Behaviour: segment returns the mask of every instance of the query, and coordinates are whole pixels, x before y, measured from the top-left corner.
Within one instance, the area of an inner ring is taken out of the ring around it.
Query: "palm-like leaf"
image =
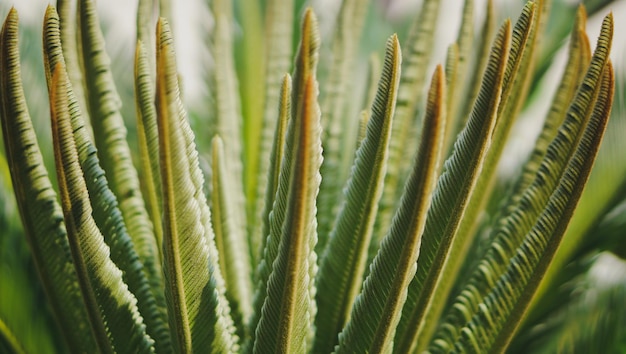
[[[88,316],[99,350],[105,353],[111,353],[122,348],[141,353],[153,352],[154,341],[146,332],[146,327],[136,305],[137,301],[122,279],[122,273],[109,258],[110,251],[92,216],[92,209],[89,202],[84,176],[78,161],[78,148],[72,132],[73,128],[70,119],[67,89],[69,81],[63,63],[58,63],[53,71],[50,94],[51,98],[51,114],[57,172],[64,216],[67,224],[69,244],[78,277],[78,282],[87,307]]]
[[[163,194],[164,230],[163,242],[165,288],[170,326],[176,351],[181,353],[210,348],[215,351],[233,351],[238,347],[228,304],[224,294],[224,281],[220,272],[213,231],[210,222],[210,214],[202,188],[204,181],[198,165],[198,158],[193,136],[180,101],[172,39],[167,22],[161,18],[157,31],[159,42],[157,49],[157,105],[160,160]]]
[[[338,333],[345,324],[352,306],[353,299],[360,290],[367,259],[369,243],[384,179],[393,115],[395,107],[400,71],[401,55],[397,37],[388,39],[385,66],[380,80],[378,93],[372,109],[368,132],[357,153],[354,168],[345,193],[346,198],[330,236],[327,252],[323,253],[320,263],[320,271],[317,282],[318,286],[317,304],[320,308],[316,320],[316,352],[328,352],[334,347]]]
[[[72,326],[77,330],[70,332],[64,332],[66,341],[70,349],[78,351],[93,351],[96,344],[90,332],[86,309],[81,298],[77,275],[73,266],[62,213],[46,171],[25,101],[21,83],[19,57],[17,46],[17,32],[18,18],[17,13],[13,8],[7,17],[0,36],[0,59],[3,69],[0,73],[1,111],[3,136],[16,196],[26,230],[26,236],[34,255],[35,263],[42,279],[46,280],[44,284],[57,320],[61,326]]]
[[[279,184],[270,221],[270,234],[264,255],[264,261],[271,265],[271,272],[267,281],[267,296],[264,301],[255,335],[254,352],[294,351],[301,352],[311,345],[313,333],[312,325],[316,310],[314,301],[315,295],[314,282],[317,264],[314,248],[317,241],[317,226],[315,218],[316,208],[315,204],[320,182],[319,170],[321,163],[321,127],[319,107],[317,101],[318,88],[315,73],[319,40],[317,30],[317,22],[312,10],[308,9],[304,15],[302,37],[296,64],[292,97],[292,115],[287,134],[285,151],[290,153],[284,155],[279,180]]]
[[[567,66],[532,153],[506,198],[499,195],[510,183],[495,172],[510,131],[545,63],[535,61],[551,1],[528,0],[513,29],[507,19],[495,38],[494,1],[487,1],[487,15],[477,43],[473,45],[474,1],[465,0],[456,42],[449,45],[445,66],[437,65],[426,100],[423,93],[441,0],[426,0],[408,33],[402,70],[397,36],[389,38],[383,70],[374,53],[367,77],[358,78],[361,29],[377,34],[381,25],[365,0],[344,0],[321,16],[321,28],[332,39],[318,76],[319,30],[313,10],[305,10],[300,33],[292,28],[293,16],[306,0],[272,0],[238,6],[227,0],[207,0],[212,13],[209,46],[213,58],[207,82],[212,101],[194,123],[206,126],[197,142],[183,107],[170,27],[164,19],[158,20],[156,37],[151,28],[158,13],[169,17],[174,3],[167,0],[140,0],[137,12],[137,35],[134,70],[139,171],[131,161],[133,137],[126,134],[119,94],[127,102],[130,85],[115,86],[111,69],[93,0],[78,0],[76,15],[71,1],[59,0],[60,16],[50,7],[44,21],[44,61],[53,127],[54,151],[62,209],[57,204],[33,130],[24,101],[21,76],[28,81],[30,71],[17,53],[17,15],[11,11],[0,35],[0,112],[7,159],[0,158],[0,182],[13,179],[18,202],[0,208],[2,213],[18,204],[35,260],[25,259],[14,222],[0,236],[0,351],[21,352],[67,350],[51,330],[38,345],[30,343],[37,333],[50,326],[47,311],[34,315],[32,304],[43,296],[32,278],[36,267],[70,351],[108,352],[445,352],[450,351],[501,352],[513,343],[520,351],[595,346],[606,332],[606,351],[618,346],[616,334],[603,330],[622,321],[594,308],[598,303],[554,300],[583,286],[593,257],[605,249],[624,255],[618,236],[625,220],[618,205],[626,187],[620,137],[623,120],[618,119],[603,150],[599,150],[612,103],[614,76],[609,56],[613,16],[606,17],[593,59],[584,29],[586,16],[581,9],[575,23]],[[570,337],[580,329],[558,321],[582,318],[592,326],[589,336]],[[293,67],[293,76],[289,76],[293,32],[301,38]],[[201,156],[213,137],[211,161],[200,169]],[[33,333],[23,334],[24,322],[39,322]],[[36,90],[27,85],[28,100],[38,101]],[[590,175],[597,151],[600,168]],[[11,185],[1,182],[0,188],[14,194]],[[619,292],[598,300],[612,302]],[[0,215],[1,227],[12,215]],[[573,214],[580,200],[587,204]],[[6,249],[19,250],[5,258]],[[32,58],[29,48],[21,56]]]
[[[438,66],[433,76],[424,123],[422,141],[412,173],[406,185],[399,209],[393,220],[389,234],[383,240],[380,250],[373,263],[371,272],[364,283],[362,292],[355,301],[351,315],[351,320],[340,334],[338,352],[346,352],[358,348],[358,351],[387,352],[393,348],[395,331],[400,319],[406,296],[408,286],[415,273],[415,264],[418,258],[422,235],[426,222],[426,212],[431,202],[431,195],[435,185],[437,166],[440,158],[445,121],[445,84],[442,67]]]
[[[396,351],[407,351],[411,349],[427,323],[432,327],[433,324],[424,320],[427,310],[433,301],[442,301],[442,299],[433,297],[438,285],[442,280],[442,269],[449,254],[450,244],[460,225],[461,218],[472,194],[494,130],[508,55],[511,35],[511,24],[507,20],[500,30],[492,46],[492,50],[481,89],[467,126],[460,134],[455,144],[452,156],[446,161],[434,192],[432,205],[429,210],[424,232],[418,268],[414,279],[409,287],[406,304],[403,310],[403,316],[396,337]]]

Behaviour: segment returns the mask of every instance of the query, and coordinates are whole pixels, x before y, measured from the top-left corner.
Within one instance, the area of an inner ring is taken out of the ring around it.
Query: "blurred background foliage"
[[[616,97],[609,126],[591,177],[559,251],[554,261],[558,266],[546,275],[548,285],[541,288],[531,312],[510,348],[511,353],[550,353],[559,352],[594,353],[626,353],[626,183],[626,30],[626,0],[586,0],[585,4],[590,15],[589,30],[590,38],[595,39],[599,23],[594,14],[603,14],[612,9],[616,12],[616,33],[612,58],[616,68]],[[16,329],[25,352],[40,353],[59,351],[63,344],[57,335],[25,241],[11,185],[3,144],[0,144],[0,287],[0,326]],[[514,131],[498,181],[496,197],[490,203],[491,214],[482,215],[482,235],[487,235],[491,217],[498,208],[498,197],[504,197],[511,181],[507,179],[525,158],[541,125],[537,118],[543,116],[562,67],[560,66],[577,5],[575,1],[553,0],[551,15],[548,20],[529,100]],[[173,25],[177,37],[184,94],[201,153],[208,154],[210,139],[205,138],[206,124],[202,118],[210,99],[202,78],[211,64],[205,33],[210,29],[210,13],[201,0],[175,2]],[[21,17],[20,40],[23,79],[27,102],[41,147],[52,146],[47,93],[42,61],[41,23],[46,1],[34,0],[14,0]],[[122,113],[126,120],[130,146],[137,152],[132,65],[135,38],[134,31],[135,1],[99,1],[108,53],[111,57],[114,78],[123,102]],[[378,50],[389,33],[397,32],[401,39],[421,2],[405,0],[378,0],[370,7],[360,46],[360,54],[355,68],[355,88],[365,77],[356,73],[365,71],[369,55]],[[254,68],[259,56],[253,40],[244,36],[260,36],[263,28],[261,12],[266,2],[235,1],[235,15],[241,25],[236,30],[235,55],[241,82],[254,82]],[[327,57],[334,18],[340,2],[331,0],[312,0],[312,4],[319,16],[323,44],[319,75],[324,75],[324,65],[331,61]],[[450,22],[461,10],[461,0],[445,0],[441,16],[448,20],[440,21],[441,40],[433,64],[443,61],[445,49],[459,24]],[[524,4],[523,0],[499,0],[496,4],[501,17],[514,16]],[[42,148],[48,171],[55,169],[52,148]],[[0,15],[4,20],[12,1],[0,1]],[[242,96],[254,94],[256,88],[240,85]],[[5,342],[12,338],[0,338],[0,352],[4,352]],[[298,0],[296,9],[301,12],[307,1]],[[244,118],[254,114],[249,106],[243,112]],[[483,1],[477,1],[479,24]],[[484,247],[486,241],[483,237],[473,247]]]

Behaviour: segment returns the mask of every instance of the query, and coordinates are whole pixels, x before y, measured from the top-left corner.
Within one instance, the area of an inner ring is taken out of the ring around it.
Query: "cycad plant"
[[[322,46],[315,11],[293,0],[242,1],[235,16],[232,1],[212,0],[208,44],[212,62],[205,74],[209,94],[205,107],[189,119],[181,92],[171,27],[165,18],[171,12],[168,1],[139,0],[134,78],[136,136],[126,134],[130,116],[124,118],[93,0],[61,1],[46,10],[43,28],[43,53],[53,140],[52,147],[39,145],[25,99],[18,49],[18,13],[10,9],[0,35],[0,100],[5,157],[0,160],[3,174],[9,175],[37,275],[22,288],[45,292],[45,310],[53,319],[40,330],[46,340],[33,339],[24,323],[31,315],[0,306],[0,348],[2,352],[213,352],[296,353],[435,352],[491,352],[588,348],[600,342],[608,351],[623,349],[625,336],[619,329],[607,334],[603,326],[620,328],[625,316],[599,318],[588,336],[577,336],[557,318],[585,319],[599,312],[562,289],[587,272],[602,249],[625,256],[618,237],[592,238],[596,231],[618,236],[626,212],[619,205],[625,196],[626,161],[612,161],[599,183],[610,196],[578,206],[603,139],[613,103],[615,75],[609,56],[613,33],[613,16],[606,15],[593,54],[585,31],[586,11],[578,8],[571,32],[567,64],[531,154],[514,179],[502,180],[496,170],[516,120],[545,70],[541,56],[554,50],[542,43],[552,2],[545,0],[528,1],[515,22],[506,19],[497,30],[493,2],[487,1],[486,17],[478,36],[474,36],[474,1],[465,0],[458,38],[448,49],[445,61],[429,73],[440,1],[426,0],[402,42],[396,34],[389,36],[382,61],[374,54],[363,74],[356,71],[361,33],[371,22],[368,0],[341,0],[329,46]],[[56,174],[49,176],[41,150],[53,150]],[[619,155],[620,129],[605,154],[610,160]],[[623,290],[603,292],[607,306],[622,294]],[[243,38],[233,39],[234,23],[241,23]],[[586,219],[576,211],[586,207],[598,209]],[[292,61],[294,35],[300,38]],[[567,227],[580,218],[583,226]],[[294,32],[294,18],[301,22]]]

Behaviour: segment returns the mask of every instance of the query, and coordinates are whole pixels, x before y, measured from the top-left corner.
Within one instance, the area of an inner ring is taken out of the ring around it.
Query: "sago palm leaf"
[[[146,204],[153,226],[154,235],[159,253],[158,260],[162,260],[162,198],[161,181],[159,161],[158,130],[157,126],[156,109],[154,102],[155,92],[154,82],[146,47],[140,39],[137,44],[135,60],[135,89],[137,124],[137,137],[140,153],[142,177],[142,189]]]
[[[511,23],[507,20],[501,28],[494,42],[480,92],[467,125],[457,138],[452,156],[446,161],[433,196],[433,201],[428,213],[417,270],[415,277],[409,286],[406,303],[403,309],[403,315],[396,336],[396,352],[405,352],[411,350],[422,332],[432,330],[424,327],[436,324],[423,321],[433,301],[442,301],[442,298],[432,298],[440,281],[452,281],[448,278],[443,278],[442,270],[446,261],[454,235],[457,234],[463,214],[468,204],[480,174],[480,170],[489,146],[496,122],[501,93],[508,57],[511,35]]]
[[[283,94],[289,93],[291,96],[288,101],[284,98],[281,102],[281,120],[286,118],[289,122],[284,140],[284,148],[274,150],[284,152],[282,157],[274,155],[275,163],[279,164],[280,171],[278,176],[274,176],[277,180],[272,208],[268,218],[269,225],[262,256],[256,271],[254,305],[255,316],[251,322],[251,327],[254,332],[252,339],[256,339],[258,323],[267,294],[267,284],[279,251],[279,245],[281,241],[282,228],[286,217],[288,188],[294,162],[295,126],[293,122],[302,103],[302,94],[304,90],[304,76],[314,74],[317,68],[319,44],[319,36],[316,18],[312,10],[308,9],[303,17],[300,44],[296,58],[292,87],[290,93],[287,86],[283,85]],[[277,158],[281,158],[279,163]]]
[[[146,327],[136,305],[137,301],[122,279],[122,273],[109,257],[110,251],[92,216],[92,211],[82,170],[79,164],[78,149],[72,130],[67,91],[69,83],[63,63],[59,62],[52,73],[50,96],[52,125],[58,179],[62,205],[68,232],[69,243],[81,290],[87,308],[88,316],[99,350],[104,353],[111,353],[122,349],[140,353],[154,352],[154,341],[146,332]]]
[[[425,0],[422,4],[419,14],[412,24],[403,51],[403,66],[397,102],[395,123],[392,129],[392,138],[390,144],[388,167],[374,231],[374,243],[379,244],[381,237],[387,233],[394,212],[397,206],[398,197],[403,185],[408,169],[401,161],[404,157],[404,151],[414,151],[417,144],[417,116],[417,109],[421,101],[424,83],[427,76],[427,69],[430,58],[428,54],[432,51],[434,44],[435,25],[439,14],[440,0]]]
[[[490,196],[494,178],[494,173],[503,150],[503,143],[507,139],[523,98],[525,88],[528,82],[528,75],[524,74],[529,70],[533,59],[534,44],[541,17],[541,2],[537,3],[531,1],[526,4],[512,32],[511,45],[502,84],[501,98],[498,104],[496,121],[480,172],[477,176],[473,190],[469,196],[458,225],[451,235],[449,249],[440,249],[439,257],[443,258],[442,268],[429,287],[433,287],[430,303],[418,305],[424,313],[423,318],[413,320],[421,323],[417,331],[421,341],[417,347],[417,351],[423,350],[434,331],[436,327],[426,325],[435,321],[442,313],[445,303],[454,283],[453,274],[458,274],[462,261],[466,256],[472,243],[479,214]]]
[[[241,229],[237,228],[234,208],[236,207],[231,185],[233,181],[229,177],[226,167],[223,142],[220,137],[213,137],[212,149],[212,224],[214,228],[216,244],[220,259],[220,268],[226,282],[226,296],[233,312],[233,317],[241,316],[234,321],[241,324],[240,332],[242,335],[247,328],[252,312],[252,282],[247,241],[244,234],[240,233]]]
[[[272,235],[274,229],[270,231],[270,237],[277,237],[279,241],[275,259],[272,263],[272,270],[267,283],[267,294],[256,331],[256,339],[253,352],[304,352],[311,346],[313,334],[313,321],[316,312],[314,279],[317,268],[317,260],[314,250],[317,240],[316,207],[315,202],[319,188],[320,180],[319,170],[321,163],[321,129],[320,114],[317,98],[318,89],[315,77],[315,63],[317,59],[317,36],[316,21],[310,8],[305,15],[303,25],[303,35],[294,78],[294,88],[291,107],[297,107],[297,112],[292,111],[292,117],[288,131],[287,144],[293,144],[292,156],[285,155],[281,169],[280,184],[275,204],[280,203],[286,205],[286,213],[278,234]],[[288,158],[293,159],[289,165],[285,162]],[[280,192],[287,190],[286,196]]]
[[[319,308],[316,320],[317,333],[314,352],[330,352],[336,343],[338,334],[348,318],[354,299],[360,290],[367,259],[369,243],[372,236],[373,226],[386,170],[386,162],[400,74],[401,53],[396,35],[388,40],[385,64],[379,84],[379,88],[368,125],[368,133],[357,152],[353,169],[345,194],[345,199],[330,235],[327,246],[320,259],[320,269],[317,281],[317,303]]]
[[[93,210],[92,216],[103,236],[105,242],[111,249],[111,259],[124,275],[124,280],[130,290],[137,298],[137,306],[145,320],[148,334],[159,342],[159,349],[169,350],[170,336],[166,325],[164,296],[161,291],[162,287],[160,277],[152,280],[158,282],[150,284],[149,279],[145,273],[146,267],[150,267],[154,263],[154,259],[149,259],[149,264],[141,263],[134,245],[129,235],[116,198],[110,188],[93,145],[88,134],[76,97],[73,92],[73,87],[67,87],[68,108],[80,165],[85,176],[85,182],[90,198],[90,203]],[[48,7],[45,18],[44,61],[49,80],[49,87],[52,91],[52,72],[58,63],[64,63],[60,39],[59,19],[53,7]]]
[[[372,269],[365,281],[361,292],[354,303],[349,321],[339,336],[338,353],[353,352],[389,352],[394,346],[394,335],[402,313],[402,309],[406,300],[407,288],[415,273],[415,264],[420,253],[421,240],[426,222],[427,211],[431,201],[431,195],[435,185],[438,164],[440,159],[445,121],[445,81],[442,67],[438,66],[433,75],[423,127],[422,139],[412,173],[406,184],[404,193],[398,211],[394,217],[390,230],[383,240],[379,251],[372,264]]]
[[[346,0],[341,2],[341,7],[337,19],[332,46],[333,46],[333,59],[329,69],[328,77],[322,89],[322,116],[324,159],[321,171],[323,178],[318,199],[318,229],[319,239],[315,250],[321,254],[327,242],[342,200],[341,189],[346,178],[346,173],[342,161],[346,151],[342,137],[342,132],[345,128],[346,119],[342,119],[348,112],[347,107],[352,73],[367,9],[368,0]]]
[[[439,350],[449,350],[453,348],[481,348],[491,351],[499,352],[505,348],[528,305],[531,297],[556,250],[575,205],[578,201],[605,128],[612,98],[613,75],[611,65],[607,63],[612,33],[612,17],[607,17],[604,22],[601,37],[587,74],[557,135],[548,148],[534,181],[526,190],[516,209],[509,215],[497,232],[497,238],[469,282],[456,300],[444,324],[435,344]]]
[[[275,140],[283,137],[278,135],[279,131],[284,135],[284,131],[277,128],[287,121],[280,121],[278,110],[281,100],[284,96],[285,91],[281,89],[285,73],[289,72],[291,65],[292,45],[291,45],[293,34],[292,24],[294,16],[294,0],[269,0],[266,6],[266,32],[265,85],[264,111],[258,150],[258,156],[256,190],[252,194],[248,193],[248,198],[254,195],[256,199],[252,211],[249,241],[252,264],[258,264],[262,256],[268,227],[267,218],[272,206],[273,198],[275,194],[275,184],[268,175],[274,173],[273,177],[278,178],[278,173],[273,169],[279,167],[282,154],[276,156],[273,152],[277,149],[283,149],[282,143]]]
[[[98,148],[98,155],[111,189],[117,198],[127,229],[146,274],[155,293],[161,290],[162,278],[157,246],[151,221],[147,213],[141,191],[138,177],[131,158],[130,148],[126,139],[127,131],[120,112],[121,101],[115,87],[110,69],[110,59],[105,51],[103,36],[101,32],[95,6],[92,0],[80,0],[77,11],[79,28],[78,35],[81,45],[81,52],[85,78],[88,110],[94,132],[95,144]]]
[[[78,286],[78,280],[70,252],[62,211],[44,165],[22,90],[17,37],[18,15],[16,10],[12,9],[9,13],[0,34],[0,62],[3,69],[0,74],[1,115],[5,149],[13,182],[13,187],[26,231],[26,237],[32,250],[36,266],[41,278],[55,316],[60,326],[74,328],[74,331],[62,331],[69,348],[75,351],[93,351],[97,347],[91,332],[86,310]]]
[[[170,327],[176,352],[184,353],[209,348],[214,352],[237,351],[238,343],[225,294],[225,287],[218,263],[218,256],[210,220],[210,213],[202,188],[204,180],[200,170],[193,135],[180,99],[172,39],[168,24],[164,19],[160,19],[157,30],[158,43],[157,52],[157,106],[160,164],[162,181],[164,226],[163,244],[165,289]]]

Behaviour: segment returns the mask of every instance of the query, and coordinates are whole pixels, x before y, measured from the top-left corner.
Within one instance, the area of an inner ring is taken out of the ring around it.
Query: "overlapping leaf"
[[[180,99],[172,39],[168,24],[164,19],[160,19],[157,31],[159,42],[157,49],[157,106],[160,160],[163,194],[164,232],[163,243],[165,288],[170,326],[176,351],[180,353],[210,349],[214,352],[236,351],[238,346],[228,304],[225,297],[224,281],[220,272],[213,231],[210,222],[210,213],[203,191],[204,180],[200,170],[193,135]]]
[[[18,18],[17,11],[13,9],[9,12],[0,35],[0,95],[3,138],[14,189],[27,238],[34,260],[58,323],[63,327],[73,327],[75,331],[63,331],[65,339],[70,350],[90,352],[96,349],[96,343],[90,330],[86,309],[81,297],[77,276],[73,266],[62,211],[44,165],[43,160],[26,104],[22,87],[18,47]]]
[[[360,290],[368,254],[368,249],[385,175],[388,149],[400,75],[401,54],[397,36],[388,39],[385,66],[379,83],[377,96],[372,106],[372,111],[368,126],[368,132],[357,153],[352,173],[345,191],[345,199],[332,231],[325,251],[322,255],[317,283],[317,304],[319,308],[316,320],[315,352],[330,352],[336,343],[338,334],[345,324],[350,313],[354,299]]]
[[[355,352],[390,352],[393,347],[396,329],[402,313],[402,308],[406,300],[407,288],[415,273],[428,210],[438,171],[437,166],[440,160],[445,122],[445,83],[442,66],[438,66],[433,76],[428,96],[428,102],[423,127],[422,140],[412,173],[407,182],[398,211],[394,217],[390,231],[383,240],[379,252],[373,262],[371,272],[364,282],[363,289],[355,301],[350,316],[350,320],[339,336],[338,353]]]
[[[498,351],[506,346],[525,311],[528,304],[559,243],[580,195],[601,140],[610,109],[613,86],[613,73],[610,64],[606,65],[612,34],[612,17],[606,17],[597,48],[583,83],[580,87],[556,136],[547,149],[537,173],[513,210],[496,231],[494,243],[451,309],[435,345],[442,350],[449,350],[452,346],[489,348],[493,345]]]
[[[106,177],[89,136],[72,86],[67,86],[68,109],[80,165],[85,176],[85,181],[93,211],[93,218],[111,251],[111,259],[124,275],[124,280],[137,299],[137,306],[146,324],[148,334],[158,341],[157,349],[166,351],[170,350],[170,336],[167,326],[164,297],[162,291],[161,275],[155,278],[149,278],[146,270],[154,268],[154,264],[160,269],[159,259],[147,259],[147,263],[141,263],[134,245],[127,231],[126,225],[119,208],[117,199],[109,187]],[[59,19],[53,8],[49,6],[45,19],[44,60],[49,79],[49,88],[53,90],[51,72],[58,63],[65,63],[61,48],[59,26]]]
[[[67,89],[69,81],[62,62],[53,69],[50,94],[52,126],[58,179],[62,205],[68,232],[69,243],[81,290],[87,309],[88,316],[99,350],[104,353],[112,353],[118,350],[127,350],[139,353],[147,353],[154,352],[154,341],[146,332],[146,328],[137,306],[137,301],[122,279],[122,273],[109,257],[110,251],[92,216],[92,211],[83,172],[79,163],[78,153],[70,116]]]
[[[467,125],[457,139],[452,156],[446,161],[434,192],[432,205],[428,211],[428,216],[425,227],[419,263],[415,277],[408,289],[407,299],[396,337],[394,350],[398,352],[406,352],[415,346],[417,340],[424,330],[428,331],[436,324],[423,320],[433,300],[444,301],[433,296],[439,282],[452,280],[442,277],[442,270],[448,255],[448,251],[453,238],[457,231],[479,176],[495,125],[509,49],[511,25],[508,19],[501,28],[492,46],[492,50],[479,95]]]

